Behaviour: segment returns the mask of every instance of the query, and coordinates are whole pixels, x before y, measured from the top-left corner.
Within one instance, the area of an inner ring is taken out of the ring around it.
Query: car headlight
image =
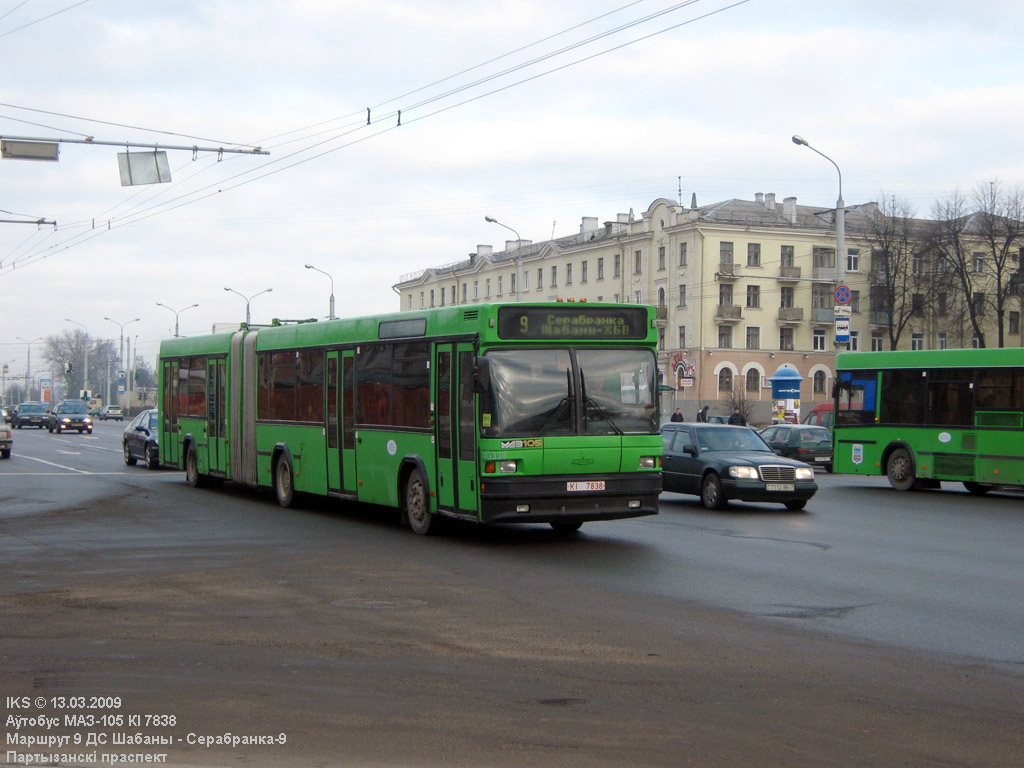
[[[797,468],[795,476],[797,480],[814,480],[814,472],[813,468],[809,467],[805,467],[803,468]]]
[[[91,423],[92,419],[88,417],[86,417],[82,420],[86,423]]]
[[[70,423],[70,418],[66,417],[64,417],[60,420],[64,423]]]
[[[731,477],[745,479],[759,479],[758,471],[756,467],[746,466],[730,466],[727,471]]]

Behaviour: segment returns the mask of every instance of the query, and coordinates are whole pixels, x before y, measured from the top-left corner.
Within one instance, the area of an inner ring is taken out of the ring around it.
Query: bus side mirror
[[[489,392],[491,386],[490,371],[490,362],[488,358],[479,355],[475,360],[473,372],[474,386],[474,391],[479,394],[483,394]]]

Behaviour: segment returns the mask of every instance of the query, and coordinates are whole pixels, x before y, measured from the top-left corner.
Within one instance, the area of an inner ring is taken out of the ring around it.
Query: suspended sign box
[[[171,177],[166,151],[153,151],[155,152],[118,153],[118,160],[121,182],[121,186],[130,186],[171,182]]]
[[[54,142],[24,141],[5,139],[0,142],[0,153],[4,158],[55,162],[59,160],[59,144]]]

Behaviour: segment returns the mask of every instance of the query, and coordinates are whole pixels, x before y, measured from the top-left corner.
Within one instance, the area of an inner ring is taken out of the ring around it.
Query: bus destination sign
[[[647,336],[647,309],[643,307],[605,307],[583,306],[534,307],[507,306],[498,309],[498,336],[503,339],[527,339],[538,340],[553,339],[580,340],[644,340]]]

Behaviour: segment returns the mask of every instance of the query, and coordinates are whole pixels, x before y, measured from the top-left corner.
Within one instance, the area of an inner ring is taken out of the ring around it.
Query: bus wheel
[[[193,488],[198,487],[202,484],[202,480],[198,470],[198,464],[196,451],[194,445],[190,443],[186,455],[186,482]]]
[[[705,507],[712,510],[719,510],[724,508],[726,504],[726,500],[721,485],[719,477],[715,473],[710,473],[705,478],[702,485],[701,494],[701,499]]]
[[[893,488],[900,491],[906,491],[912,489],[915,484],[915,472],[913,462],[909,453],[906,449],[898,448],[891,453],[886,466],[888,479]]]
[[[281,506],[286,508],[290,507],[294,499],[294,492],[292,468],[290,460],[286,456],[282,456],[278,459],[275,469],[275,491],[278,502]]]
[[[995,488],[994,486],[989,484],[974,482],[964,482],[963,484],[967,491],[973,495],[984,495]]]
[[[422,474],[419,469],[414,469],[408,478],[405,489],[405,498],[406,512],[410,527],[416,534],[425,535],[430,533],[434,520],[434,516],[429,510],[426,488]]]

